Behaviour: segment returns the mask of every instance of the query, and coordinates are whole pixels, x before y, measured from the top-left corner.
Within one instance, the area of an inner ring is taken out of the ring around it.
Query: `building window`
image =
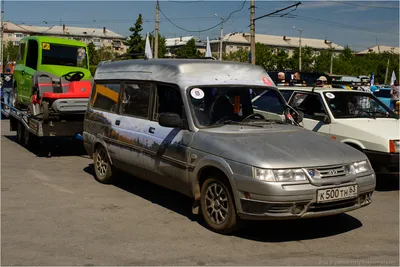
[[[17,46],[19,45],[20,41],[14,41],[14,45]]]
[[[8,37],[12,37],[14,35],[12,33],[8,33]]]

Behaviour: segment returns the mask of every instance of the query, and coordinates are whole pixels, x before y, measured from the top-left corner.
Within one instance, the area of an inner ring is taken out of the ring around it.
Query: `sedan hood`
[[[196,133],[191,146],[195,149],[231,160],[241,163],[262,168],[283,168],[314,167],[341,164],[343,164],[368,159],[365,155],[352,147],[330,139],[317,133],[298,127],[287,125],[275,125],[270,128],[243,127],[235,125],[227,125],[222,127],[211,129],[201,130]]]
[[[341,124],[357,129],[359,131],[363,131],[366,133],[362,136],[370,137],[375,136],[389,140],[395,140],[399,139],[400,131],[400,127],[399,120],[391,118],[385,118],[369,119],[358,118],[354,119],[338,119],[337,121]]]

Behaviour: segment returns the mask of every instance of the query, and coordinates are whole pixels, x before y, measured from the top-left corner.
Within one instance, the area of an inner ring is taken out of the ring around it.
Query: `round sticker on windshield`
[[[203,91],[202,90],[198,88],[193,88],[195,89],[192,89],[190,93],[192,97],[196,99],[200,99],[204,98],[204,94],[205,95]]]
[[[327,98],[328,97],[330,99],[334,99],[335,97],[335,95],[331,93],[327,93],[325,94]]]
[[[263,76],[262,79],[263,83],[267,85],[268,86],[272,86],[272,83],[270,79],[269,79],[265,76]]]

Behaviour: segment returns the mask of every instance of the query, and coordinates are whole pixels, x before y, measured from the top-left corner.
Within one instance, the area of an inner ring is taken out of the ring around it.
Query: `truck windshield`
[[[201,127],[208,127],[221,126],[228,123],[235,124],[246,124],[259,125],[265,123],[287,123],[284,114],[287,107],[284,99],[276,89],[263,87],[253,88],[246,87],[220,86],[209,86],[205,87],[196,87],[188,90],[192,110],[197,124]]]
[[[54,65],[69,66],[76,67],[87,68],[87,64],[86,49],[83,47],[71,46],[56,44],[50,44],[46,43],[48,44],[43,44],[42,55],[42,65]]]
[[[392,111],[371,93],[359,92],[350,92],[346,91],[340,92],[336,91],[334,92],[324,92],[324,96],[330,110],[335,118],[339,119],[348,118],[398,118],[396,114]]]

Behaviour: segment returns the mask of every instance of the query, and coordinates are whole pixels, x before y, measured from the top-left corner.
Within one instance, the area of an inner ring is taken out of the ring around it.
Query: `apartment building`
[[[281,36],[270,35],[262,34],[255,34],[255,41],[266,45],[274,49],[275,54],[276,53],[281,50],[287,52],[289,56],[292,56],[295,49],[299,47],[299,37]],[[230,33],[225,35],[222,40],[222,51],[227,54],[243,49],[250,51],[250,45],[251,45],[249,33],[238,33]],[[344,50],[344,47],[334,43],[328,40],[307,38],[301,38],[301,46],[303,47],[307,46],[312,48],[315,54],[319,54],[319,51],[333,48],[336,55]],[[213,53],[218,53],[220,48],[220,37],[219,39],[210,41],[210,47]]]
[[[388,46],[376,45],[378,46],[375,46],[359,52],[354,55],[359,56],[363,56],[372,53],[374,53],[378,54],[387,52],[395,54],[400,54],[400,47],[396,47]]]
[[[7,43],[11,40],[16,47],[23,37],[35,35],[42,35],[66,38],[81,41],[87,43],[93,42],[97,49],[103,46],[109,46],[113,48],[113,50],[121,54],[126,52],[127,48],[123,43],[127,38],[103,27],[102,29],[96,28],[73,27],[65,25],[57,26],[36,26],[21,24],[16,24],[8,21],[4,23],[4,42]]]

